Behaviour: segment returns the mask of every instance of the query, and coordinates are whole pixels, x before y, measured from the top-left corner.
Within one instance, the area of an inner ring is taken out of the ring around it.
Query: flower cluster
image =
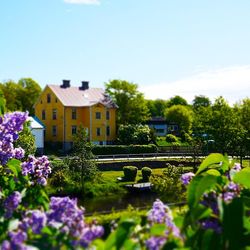
[[[77,200],[66,197],[61,198],[57,197],[52,197],[50,203],[50,208],[48,212],[44,212],[39,210],[30,210],[26,212],[23,218],[19,223],[18,227],[14,230],[9,233],[9,240],[5,240],[2,244],[1,249],[5,250],[10,249],[29,249],[31,246],[26,245],[26,241],[28,240],[29,236],[29,230],[31,230],[34,235],[41,234],[43,233],[42,230],[45,226],[58,230],[68,238],[69,243],[75,247],[87,247],[93,240],[102,236],[104,231],[103,227],[95,224],[86,224],[84,221],[84,209],[79,208],[77,205]]]
[[[29,174],[34,183],[36,183],[44,186],[47,184],[47,180],[48,176],[51,172],[50,163],[46,155],[38,158],[36,158],[33,156],[29,156],[27,161],[22,163],[21,168],[22,166],[22,174],[25,176]]]
[[[241,191],[241,187],[237,184],[232,181],[232,179],[233,175],[241,170],[241,168],[240,164],[236,163],[235,164],[230,170],[225,173],[225,175],[227,178],[227,182],[219,192],[213,191],[208,192],[210,193],[205,193],[201,202],[200,203],[206,207],[212,208],[211,209],[213,213],[213,217],[204,219],[200,221],[201,227],[204,229],[210,229],[214,230],[218,234],[222,233],[222,227],[219,218],[219,213],[218,200],[220,199],[224,201],[225,203],[229,203],[235,198],[240,196]]]
[[[57,197],[52,197],[50,204],[50,210],[48,214],[48,224],[53,227],[60,228],[61,232],[66,233],[72,240],[72,244],[75,246],[80,246],[84,247],[88,246],[90,242],[96,238],[101,237],[104,231],[102,227],[97,225],[86,225],[83,219],[84,209],[78,208],[76,199],[71,199],[68,197],[61,198]]]
[[[18,206],[21,202],[22,198],[21,193],[17,191],[15,191],[4,200],[3,204],[5,212],[5,217],[7,218],[11,218],[13,213],[17,208]]]
[[[195,175],[194,173],[190,172],[186,173],[181,176],[181,181],[185,186],[189,184],[192,179]]]
[[[153,203],[153,206],[152,208],[149,212],[147,217],[150,224],[150,225],[157,224],[165,224],[166,228],[164,236],[155,237],[151,237],[146,241],[146,245],[148,249],[153,250],[160,249],[170,236],[181,239],[180,231],[178,227],[174,224],[172,214],[170,208],[158,199]]]
[[[26,113],[20,112],[16,112],[12,113],[8,113],[6,114],[2,117],[0,117],[0,165],[5,165],[8,161],[9,159],[14,158],[20,159],[24,157],[24,153],[23,149],[19,148],[14,148],[13,142],[17,140],[18,138],[18,132],[20,132],[23,128],[23,124],[27,119],[28,115],[27,111]]]

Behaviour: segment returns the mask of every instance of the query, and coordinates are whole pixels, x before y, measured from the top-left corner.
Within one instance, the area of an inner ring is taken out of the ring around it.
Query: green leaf
[[[219,171],[215,169],[210,169],[205,173],[216,176],[220,176],[221,175]]]
[[[216,185],[218,182],[218,176],[210,175],[206,175],[204,176],[196,176],[191,182],[188,187],[187,193],[187,197],[188,205],[191,207],[193,207],[197,205],[202,195],[206,192],[213,189]]]
[[[225,245],[227,245],[227,249],[231,250],[238,249],[242,249],[244,244],[243,237],[244,232],[243,223],[243,204],[242,199],[238,198],[234,198],[231,203],[227,204],[224,203],[224,207],[223,226],[223,232]]]
[[[21,173],[21,165],[20,167],[21,162],[19,160],[15,159],[12,159],[8,161],[7,166],[13,173],[16,177],[20,171]]]
[[[223,162],[227,159],[221,154],[217,153],[212,153],[214,154],[211,154],[207,157],[205,159],[200,166],[196,174],[198,174],[202,172],[208,168],[215,167],[217,168],[219,163]]]
[[[248,167],[243,169],[242,170],[234,175],[233,180],[235,182],[244,186],[245,187],[250,189],[250,168]]]
[[[150,231],[151,235],[156,236],[162,236],[164,233],[166,229],[166,225],[164,224],[154,224],[150,229]]]

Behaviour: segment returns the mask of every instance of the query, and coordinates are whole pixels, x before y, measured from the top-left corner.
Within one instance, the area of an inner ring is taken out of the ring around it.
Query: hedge
[[[157,152],[157,146],[153,144],[148,144],[150,145],[108,145],[102,146],[98,145],[93,147],[92,152],[95,155],[106,155],[125,154],[134,154],[149,153],[153,153]]]
[[[150,177],[152,173],[152,169],[148,167],[144,167],[141,169],[142,177],[144,182],[148,182]]]
[[[138,168],[134,166],[125,166],[123,167],[124,177],[124,181],[135,181],[137,174],[137,172]]]

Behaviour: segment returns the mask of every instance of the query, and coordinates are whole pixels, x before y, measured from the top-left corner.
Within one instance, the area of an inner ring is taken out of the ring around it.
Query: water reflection
[[[155,200],[156,199],[160,196],[153,192],[150,191],[146,192],[141,192],[129,193],[122,195],[115,195],[90,199],[82,200],[80,198],[79,203],[86,208],[86,213],[103,212],[109,212],[113,210],[118,210],[127,208],[129,204],[136,208],[148,207],[150,208]]]

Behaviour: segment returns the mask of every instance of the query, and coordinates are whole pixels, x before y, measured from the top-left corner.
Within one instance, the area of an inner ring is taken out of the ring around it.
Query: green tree
[[[119,127],[117,141],[121,144],[127,145],[132,144],[138,144],[142,145],[144,144],[148,144],[151,142],[152,138],[151,139],[152,134],[150,128],[146,125],[134,125],[128,124],[130,125],[122,125]]]
[[[147,106],[149,110],[150,116],[153,117],[164,117],[164,114],[167,107],[167,101],[161,99],[157,99],[155,100],[147,100]]]
[[[193,109],[195,109],[195,110],[200,108],[201,107],[209,107],[211,104],[211,102],[209,98],[205,96],[201,95],[197,96],[196,95],[193,101],[192,100]]]
[[[0,88],[2,91],[6,100],[6,109],[10,111],[18,111],[16,110],[25,111],[29,111],[30,116],[34,114],[33,104],[34,105],[38,97],[41,93],[41,89],[38,83],[33,80],[34,79],[28,78],[22,78],[17,83],[11,80],[8,81],[4,83],[0,84]]]
[[[14,81],[10,80],[6,82],[1,84],[0,83],[0,88],[2,91],[6,100],[6,109],[9,111],[15,111],[19,110],[22,111],[23,109],[22,102],[20,98],[21,86],[17,85]]]
[[[36,151],[35,138],[31,132],[31,131],[29,127],[29,122],[26,122],[24,125],[24,126],[23,130],[19,133],[18,138],[14,143],[15,147],[20,147],[24,149],[25,153],[25,159],[27,159],[29,155],[34,155]]]
[[[106,84],[105,82],[106,91],[112,98],[118,106],[117,119],[117,125],[124,124],[137,124],[145,122],[149,119],[149,113],[146,101],[143,94],[138,91],[138,85],[133,83],[128,82],[123,80],[112,80]]]
[[[175,105],[179,105],[188,106],[188,105],[187,101],[182,97],[177,95],[173,97],[168,100],[167,105],[169,107],[171,107]]]
[[[88,137],[86,131],[83,127],[79,127],[76,134],[73,139],[73,142],[72,155],[66,159],[66,162],[69,168],[69,172],[71,175],[72,180],[78,184],[80,184],[81,190],[81,192],[84,192],[84,183],[88,181],[90,181],[94,179],[97,173],[97,167],[93,159],[94,157],[92,153],[92,144],[88,141]]]
[[[235,138],[238,138],[238,133],[240,129],[239,127],[238,129],[239,121],[237,115],[235,111],[229,105],[223,97],[218,97],[212,106],[212,111],[211,118],[209,121],[209,133],[212,137],[214,141],[215,150],[218,152],[223,153],[230,153],[232,146],[234,143]]]
[[[191,109],[189,107],[181,105],[174,105],[166,110],[166,114],[165,114],[167,122],[173,122],[179,125],[180,134],[182,138],[183,139],[184,139],[191,135],[192,131],[193,113]]]
[[[1,89],[0,90],[0,116],[4,114],[5,113],[6,105],[6,101],[4,97],[4,95]]]
[[[25,111],[29,111],[30,116],[31,115],[34,115],[34,110],[33,106],[40,95],[42,91],[42,90],[38,83],[32,79],[30,78],[23,78],[18,81],[18,85],[21,87],[20,90],[19,97],[21,101],[22,105],[22,110]]]

